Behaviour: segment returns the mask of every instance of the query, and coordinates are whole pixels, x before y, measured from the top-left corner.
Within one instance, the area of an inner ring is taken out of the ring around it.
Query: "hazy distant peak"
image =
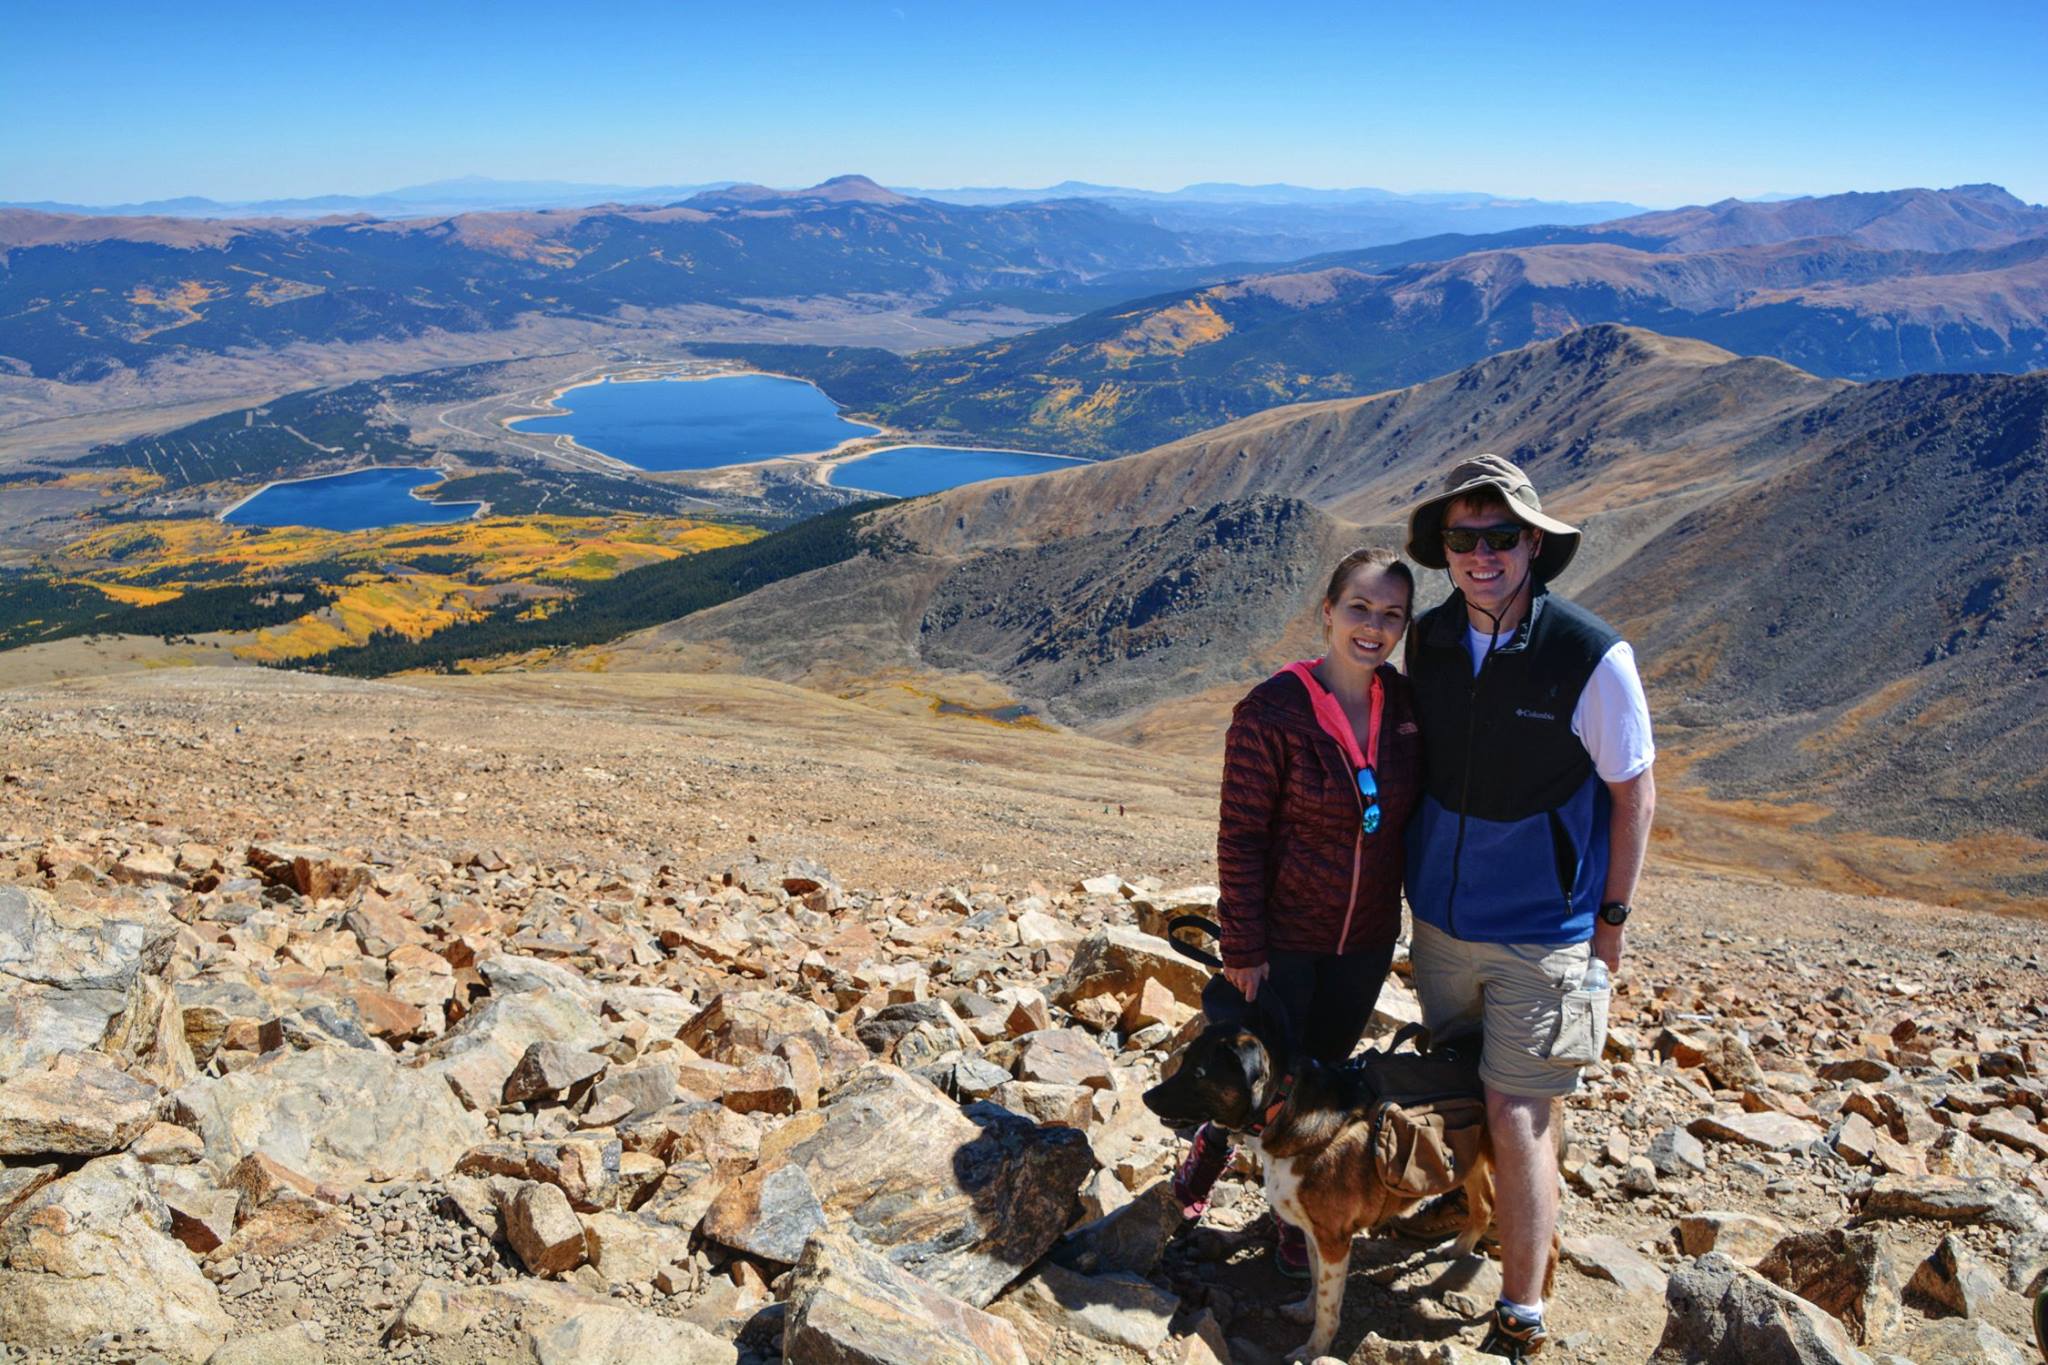
[[[868,177],[857,174],[846,174],[831,178],[811,188],[796,192],[796,197],[826,199],[841,202],[857,202],[899,204],[912,202],[910,197],[885,188]]]

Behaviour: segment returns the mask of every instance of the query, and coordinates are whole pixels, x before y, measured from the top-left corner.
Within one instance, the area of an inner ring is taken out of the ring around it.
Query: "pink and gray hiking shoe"
[[[1280,1274],[1290,1279],[1305,1280],[1311,1276],[1310,1258],[1306,1235],[1302,1230],[1276,1215],[1275,1220],[1277,1236],[1275,1264]]]
[[[1197,1129],[1188,1151],[1173,1177],[1172,1192],[1182,1206],[1185,1218],[1191,1221],[1199,1219],[1209,1206],[1209,1196],[1215,1184],[1234,1156],[1234,1150],[1225,1132],[1205,1122]]]

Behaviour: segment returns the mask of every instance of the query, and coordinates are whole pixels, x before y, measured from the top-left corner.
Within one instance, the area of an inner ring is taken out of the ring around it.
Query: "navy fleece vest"
[[[1559,945],[1590,939],[1607,878],[1611,800],[1571,722],[1580,694],[1599,661],[1620,636],[1594,614],[1539,589],[1528,617],[1473,673],[1467,639],[1467,613],[1461,593],[1423,616],[1409,635],[1406,660],[1424,740],[1425,792],[1407,832],[1407,895],[1416,917],[1466,941]]]

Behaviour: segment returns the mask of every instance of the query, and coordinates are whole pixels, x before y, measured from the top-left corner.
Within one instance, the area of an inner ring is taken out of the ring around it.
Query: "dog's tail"
[[[1176,951],[1197,962],[1212,968],[1221,968],[1223,964],[1220,958],[1181,936],[1183,930],[1199,931],[1220,942],[1220,926],[1204,916],[1190,913],[1174,917],[1167,926],[1167,940]]]

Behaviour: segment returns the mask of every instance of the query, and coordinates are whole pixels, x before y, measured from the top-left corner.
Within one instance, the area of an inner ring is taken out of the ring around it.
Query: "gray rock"
[[[784,1165],[749,1172],[726,1187],[708,1209],[699,1230],[706,1237],[728,1247],[780,1263],[792,1264],[799,1258],[812,1234],[827,1226],[826,1214],[802,1166]]]
[[[1604,1235],[1565,1238],[1562,1245],[1563,1259],[1583,1274],[1612,1282],[1628,1293],[1650,1296],[1663,1296],[1668,1278],[1667,1273],[1646,1257],[1615,1237]]]
[[[1841,1324],[1818,1308],[1717,1253],[1711,1253],[1671,1274],[1666,1291],[1667,1317],[1664,1331],[1651,1358],[1652,1365],[1750,1365],[1766,1361],[1779,1365],[1868,1365],[1868,1358],[1857,1347]]]
[[[101,1333],[118,1332],[131,1343],[180,1361],[204,1361],[231,1328],[214,1286],[204,1278],[190,1254],[167,1234],[171,1220],[144,1166],[126,1154],[99,1158],[30,1196],[0,1228],[0,1341],[39,1351],[76,1350]]]
[[[623,1101],[629,1106],[620,1122],[630,1122],[642,1119],[674,1104],[678,1097],[676,1068],[666,1061],[653,1060],[629,1068],[612,1070],[591,1091],[590,1103],[593,1107],[611,1101]]]
[[[535,1365],[638,1365],[659,1360],[664,1365],[733,1365],[739,1356],[736,1347],[692,1323],[614,1304],[586,1307],[563,1319],[526,1329],[526,1343]]]
[[[1781,1240],[1757,1265],[1758,1274],[1823,1309],[1843,1323],[1860,1345],[1880,1341],[1896,1328],[1901,1316],[1901,1283],[1897,1266],[1879,1236],[1868,1230],[1830,1229],[1793,1234]]]
[[[1157,1180],[1120,1207],[1070,1233],[1053,1251],[1055,1262],[1087,1275],[1115,1271],[1147,1276],[1156,1267],[1169,1241],[1178,1233],[1186,1220],[1182,1205],[1173,1194],[1170,1180]]]
[[[1651,1141],[1646,1154],[1659,1175],[1666,1178],[1679,1179],[1704,1173],[1706,1169],[1705,1149],[1700,1140],[1681,1127],[1668,1127],[1659,1132]]]
[[[1117,1275],[1087,1276],[1047,1263],[1019,1282],[991,1310],[1000,1317],[1042,1324],[1056,1332],[1067,1331],[1083,1338],[1151,1356],[1165,1342],[1179,1298],[1136,1276]]]
[[[212,1166],[223,1176],[250,1153],[259,1151],[316,1179],[353,1184],[379,1175],[388,1178],[422,1172],[433,1178],[450,1173],[465,1150],[484,1136],[481,1119],[464,1108],[438,1076],[406,1068],[385,1055],[333,1047],[268,1055],[253,1065],[220,1078],[196,1080],[172,1097],[176,1121],[200,1133]]]
[[[0,1084],[0,1157],[75,1156],[100,1155],[125,1148],[154,1121],[158,1089],[119,1070],[95,1053],[65,1053],[51,1059],[45,1067],[20,1072]]]
[[[1093,1038],[1078,1029],[1060,1028],[1029,1033],[1021,1038],[1014,1072],[1018,1079],[1058,1085],[1106,1089],[1113,1085],[1113,1061]]]
[[[1866,1218],[1918,1218],[1962,1224],[1984,1223],[2024,1234],[2039,1230],[2043,1221],[2040,1206],[2004,1181],[1987,1178],[1962,1179],[1938,1176],[1884,1176],[1877,1180],[1864,1197],[1862,1212]]]
[[[2001,1295],[2002,1288],[1996,1276],[1972,1258],[1963,1243],[1952,1234],[1944,1237],[1933,1252],[1915,1270],[1906,1287],[1908,1294],[1922,1297],[1959,1316],[1974,1318],[1983,1316]]]
[[[1019,1271],[1039,1259],[1071,1222],[1079,1186],[1095,1165],[1084,1135],[1070,1129],[1038,1127],[985,1103],[963,1111],[929,1083],[893,1067],[870,1062],[854,1075],[819,1111],[815,1126],[762,1161],[762,1173],[787,1165],[801,1166],[829,1221],[934,1286],[977,1307],[986,1305]]]
[[[942,1293],[845,1236],[820,1231],[807,1242],[791,1280],[784,1340],[784,1360],[796,1365],[1026,1365],[1028,1358],[1012,1324]]]
[[[530,1044],[503,1087],[502,1099],[507,1105],[535,1098],[554,1098],[566,1095],[576,1085],[601,1075],[609,1065],[608,1058],[594,1052],[569,1046],[555,1040],[541,1040]]]
[[[496,997],[464,1017],[454,1029],[420,1049],[415,1063],[422,1073],[443,1080],[469,1108],[479,1110],[500,1104],[506,1083],[533,1042],[554,1041],[581,1050],[596,1050],[606,1042],[606,1035],[596,1016],[573,995],[533,992]]]
[[[1915,1362],[1969,1362],[1973,1365],[2038,1365],[2036,1358],[1990,1324],[1980,1319],[1951,1319],[1930,1322],[1907,1334],[1895,1343],[1899,1352]]]
[[[0,974],[19,981],[76,989],[126,990],[147,950],[174,935],[179,925],[167,917],[154,922],[110,916],[101,910],[66,907],[42,889],[0,884]]]

